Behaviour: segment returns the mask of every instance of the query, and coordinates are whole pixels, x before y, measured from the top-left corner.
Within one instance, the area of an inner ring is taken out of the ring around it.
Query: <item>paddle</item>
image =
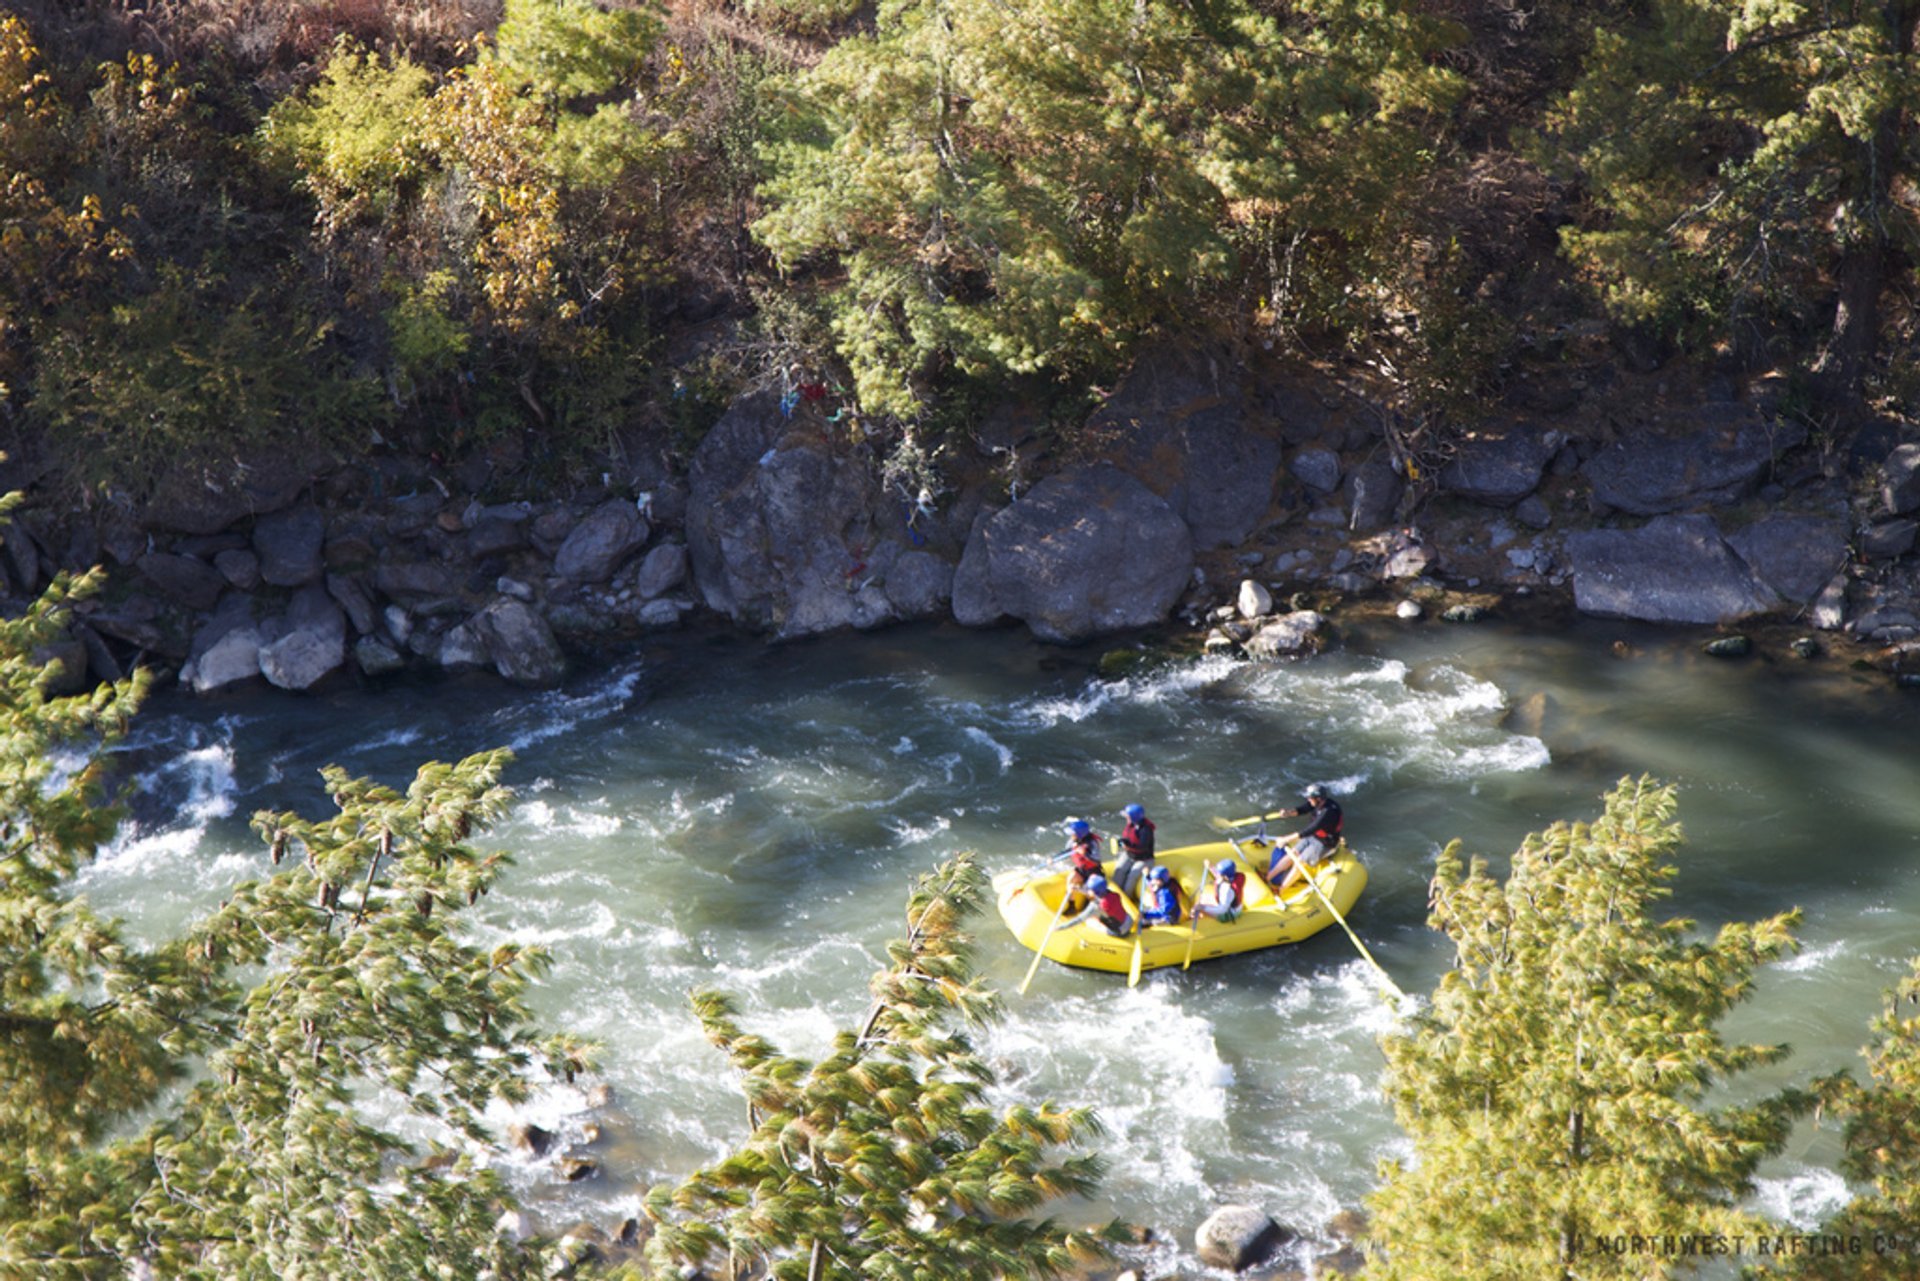
[[[1182,967],[1184,972],[1190,965],[1198,932],[1198,921],[1200,917],[1200,903],[1209,878],[1213,872],[1210,863],[1203,862],[1201,879],[1194,896],[1191,920],[1191,931]]]
[[[1303,878],[1313,892],[1347,934],[1363,958],[1377,973],[1396,999],[1404,1002],[1406,995],[1373,956],[1329,898],[1317,883],[1318,868],[1310,866],[1303,869]]]
[[[1026,975],[1018,989],[1019,995],[1024,995],[1036,973],[1045,948],[1057,926],[1070,896],[1066,886],[1063,882],[1060,902],[1040,943],[1035,950],[1035,956]]]
[[[1137,894],[1134,898],[1135,917],[1134,922],[1134,944],[1131,957],[1128,983],[1129,987],[1137,986],[1141,976],[1143,957],[1143,939],[1145,924],[1140,914],[1139,900]],[[1118,838],[1110,838],[1110,852],[1114,857],[1118,857]]]
[[[1274,812],[1237,819],[1229,819],[1222,817],[1213,817],[1207,821],[1214,830],[1225,832],[1242,827],[1250,826],[1273,819],[1292,816],[1288,809]]]
[[[1073,850],[1069,847],[1045,859],[1041,865],[1029,870],[1026,880],[1012,891],[1008,899],[1015,897],[1026,890],[1034,879],[1060,860],[1070,856]]]

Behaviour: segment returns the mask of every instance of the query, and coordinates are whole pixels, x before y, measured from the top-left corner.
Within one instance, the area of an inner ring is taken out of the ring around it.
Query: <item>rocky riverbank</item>
[[[1920,437],[1888,421],[1814,439],[1767,381],[1654,398],[1627,386],[1551,414],[1501,416],[1475,426],[1431,472],[1394,458],[1379,427],[1384,410],[1322,378],[1246,367],[1223,351],[1167,344],[1147,351],[1065,450],[1018,404],[1003,405],[976,426],[971,455],[942,458],[941,480],[910,494],[827,402],[759,392],[740,397],[678,468],[661,455],[630,457],[565,497],[501,496],[530,488],[498,450],[450,466],[389,455],[347,462],[281,457],[163,476],[149,502],[73,513],[30,501],[6,533],[3,563],[16,609],[60,570],[106,564],[107,588],[78,607],[70,640],[57,649],[71,680],[116,678],[137,663],[163,668],[199,694],[258,679],[296,691],[330,680],[484,668],[528,687],[559,682],[571,653],[618,647],[697,614],[780,639],[945,615],[971,627],[1021,623],[1043,639],[1068,643],[1180,619],[1214,647],[1278,656],[1315,648],[1329,610],[1389,606],[1401,617],[1468,620],[1516,599],[1561,600],[1586,614],[1723,629],[1766,620],[1829,633],[1840,649],[1902,677],[1920,669],[1920,593],[1911,556],[1920,522]]]

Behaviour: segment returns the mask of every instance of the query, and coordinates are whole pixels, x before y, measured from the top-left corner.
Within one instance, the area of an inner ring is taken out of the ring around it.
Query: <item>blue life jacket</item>
[[[1150,883],[1142,907],[1142,921],[1151,924],[1169,924],[1177,922],[1180,912],[1178,896],[1171,881],[1164,883]]]

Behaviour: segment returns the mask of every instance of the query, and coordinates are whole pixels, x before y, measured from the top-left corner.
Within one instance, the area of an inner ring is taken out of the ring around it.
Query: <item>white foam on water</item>
[[[967,726],[964,731],[967,738],[987,748],[994,753],[998,761],[999,772],[1003,775],[1009,772],[1015,760],[1015,754],[1012,749],[999,742],[984,730],[974,726]]]
[[[232,815],[237,804],[232,744],[224,741],[183,751],[140,779],[139,791],[172,803],[173,813],[162,822],[124,823],[116,837],[82,873],[82,881],[95,877],[118,877],[146,873],[159,873],[168,866],[189,858],[198,850],[211,822]]]
[[[596,838],[609,837],[623,828],[624,820],[619,816],[566,806],[557,807],[546,801],[536,799],[522,802],[515,810],[503,830],[509,830],[516,825],[526,825],[541,833]]]
[[[582,939],[605,938],[613,934],[621,923],[605,903],[597,900],[586,904],[549,904],[556,914],[565,914],[569,919],[562,923],[543,925],[523,918],[509,923],[488,923],[469,917],[467,929],[474,946],[486,948],[509,943],[549,945]],[[516,903],[524,912],[542,906],[538,901],[523,893]]]
[[[1776,1221],[1788,1224],[1796,1231],[1811,1232],[1849,1201],[1853,1194],[1844,1178],[1834,1170],[1803,1165],[1797,1172],[1786,1176],[1756,1179],[1752,1201],[1756,1209]]]
[[[1786,959],[1777,962],[1772,968],[1789,973],[1808,973],[1821,969],[1830,961],[1842,955],[1846,950],[1846,940],[1837,940],[1826,944],[1805,948]]]
[[[909,737],[902,735],[890,751],[896,756],[904,756],[913,754],[916,750],[914,740]]]
[[[902,820],[886,820],[883,825],[895,834],[895,846],[904,846],[924,843],[944,835],[951,829],[951,821],[946,815],[935,816],[931,823],[924,825],[915,825]]]
[[[640,681],[642,669],[637,665],[617,673],[585,692],[550,691],[530,699],[517,700],[500,709],[492,719],[497,727],[512,731],[506,745],[518,752],[569,733],[592,721],[619,711],[631,701]]]
[[[980,1040],[981,1052],[995,1064],[1015,1063],[1032,1070],[995,1088],[996,1106],[1040,1096],[1095,1103],[1109,1134],[1102,1144],[1127,1155],[1115,1163],[1105,1183],[1109,1192],[1132,1198],[1198,1196],[1208,1191],[1201,1155],[1224,1142],[1229,1122],[1229,1089],[1234,1085],[1234,1069],[1221,1056],[1210,1020],[1185,1011],[1175,984],[1153,984],[1018,1006]]]

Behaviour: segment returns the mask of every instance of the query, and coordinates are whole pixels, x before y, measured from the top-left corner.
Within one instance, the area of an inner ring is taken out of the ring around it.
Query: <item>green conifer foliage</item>
[[[1741,322],[1810,324],[1828,331],[1814,365],[1842,390],[1851,390],[1872,358],[1883,321],[1880,296],[1911,271],[1920,231],[1910,194],[1920,156],[1911,107],[1920,74],[1914,43],[1920,8],[1916,0],[1813,2],[1802,0],[1656,0],[1600,13],[1586,71],[1551,118],[1543,159],[1576,171],[1590,186],[1599,215],[1564,233],[1568,253],[1597,281],[1615,312],[1717,338],[1743,336]]]
[[[1372,1278],[1536,1281],[1666,1276],[1684,1260],[1601,1253],[1593,1245],[1597,1235],[1738,1232],[1744,1216],[1734,1204],[1764,1157],[1779,1150],[1806,1099],[1792,1091],[1717,1110],[1700,1106],[1705,1090],[1746,1069],[1783,1058],[1786,1046],[1726,1045],[1714,1025],[1748,993],[1754,968],[1790,948],[1796,913],[1724,927],[1710,940],[1698,939],[1691,921],[1650,918],[1675,869],[1667,861],[1681,843],[1674,789],[1644,778],[1618,783],[1593,823],[1558,823],[1525,839],[1502,883],[1479,857],[1463,868],[1457,841],[1441,854],[1432,886],[1430,923],[1454,941],[1457,959],[1408,1033],[1387,1037],[1388,1092],[1416,1154],[1411,1163],[1388,1163],[1374,1204]]]
[[[20,618],[0,620],[0,1145],[0,1278],[120,1278],[143,1266],[162,1276],[205,1278],[404,1278],[538,1275],[543,1259],[495,1236],[494,1221],[510,1200],[496,1178],[447,1148],[489,1141],[480,1113],[491,1100],[520,1100],[542,1075],[569,1076],[589,1065],[582,1043],[530,1031],[522,995],[548,962],[543,950],[506,944],[484,951],[461,940],[458,914],[491,887],[507,860],[469,844],[505,808],[504,751],[423,767],[404,793],[330,769],[325,778],[339,812],[322,821],[264,812],[255,821],[280,867],[171,939],[142,947],[74,894],[73,876],[114,833],[117,814],[102,798],[111,747],[143,693],[144,676],[83,695],[49,699],[41,649],[59,634],[71,597],[96,584],[62,579]]]
[[[754,228],[785,268],[819,267],[837,343],[868,411],[912,415],[930,378],[952,365],[965,374],[1076,373],[1110,361],[1141,333],[1195,308],[1235,272],[1234,228],[1255,222],[1279,239],[1365,240],[1379,215],[1395,205],[1429,111],[1447,102],[1455,82],[1429,60],[1445,29],[1393,0],[1313,0],[1276,6],[1236,0],[894,0],[880,7],[874,33],[845,40],[796,82],[787,117],[769,146],[771,210]]]
[[[661,1269],[685,1262],[741,1271],[765,1264],[782,1281],[865,1278],[899,1281],[1052,1276],[1103,1252],[1103,1235],[1069,1230],[1025,1216],[1052,1199],[1091,1192],[1103,1163],[1088,1153],[1053,1160],[1052,1149],[1099,1132],[1088,1109],[1016,1106],[997,1116],[982,1104],[993,1075],[954,1021],[977,1025],[994,1014],[995,1001],[973,970],[961,921],[982,902],[986,882],[972,855],[963,853],[916,882],[909,901],[906,937],[889,945],[890,966],[873,978],[874,1004],[858,1030],[841,1031],[829,1056],[814,1064],[781,1053],[765,1039],[740,1029],[730,1000],[711,991],[695,995],[695,1008],[709,1036],[739,1072],[752,1133],[735,1152],[674,1188],[658,1187],[647,1196],[647,1212],[661,1224],[648,1253]]]
[[[1871,1080],[1864,1086],[1844,1074],[1822,1083],[1826,1106],[1845,1119],[1846,1154],[1842,1172],[1866,1188],[1819,1229],[1821,1233],[1860,1240],[1860,1251],[1797,1255],[1758,1271],[1755,1276],[1771,1281],[1899,1281],[1920,1274],[1920,959],[1914,961],[1906,978],[1889,994],[1887,1010],[1872,1024],[1875,1038],[1865,1051]]]

